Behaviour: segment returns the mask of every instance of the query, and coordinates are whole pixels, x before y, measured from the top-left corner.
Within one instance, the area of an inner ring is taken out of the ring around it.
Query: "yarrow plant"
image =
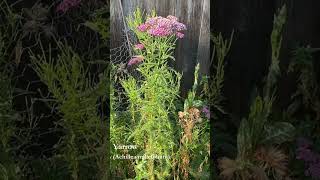
[[[114,108],[111,114],[115,114],[111,120],[111,137],[121,137],[116,135],[121,127],[122,117],[126,117],[126,126],[129,131],[121,130],[120,135],[126,134],[125,140],[120,140],[117,138],[113,138],[111,143],[116,143],[121,141],[132,142],[139,148],[130,152],[136,156],[159,156],[166,157],[161,159],[153,158],[128,160],[127,164],[134,165],[134,173],[126,175],[127,178],[144,179],[185,179],[194,178],[209,179],[209,157],[210,147],[209,124],[210,113],[208,101],[196,94],[202,84],[198,84],[199,79],[199,63],[195,69],[195,75],[194,84],[187,99],[179,99],[181,74],[176,71],[168,65],[169,61],[174,61],[173,52],[176,46],[176,42],[185,36],[186,25],[178,21],[177,17],[170,15],[165,18],[157,15],[154,11],[144,16],[138,8],[132,15],[127,18],[127,22],[130,29],[136,35],[137,43],[131,44],[135,55],[127,62],[127,66],[130,70],[127,75],[120,78],[119,79],[128,103],[126,101],[126,110]],[[120,164],[123,163],[113,159],[112,164]],[[114,92],[117,97],[122,92]],[[183,105],[184,102],[183,111],[179,105]],[[196,151],[200,151],[198,154],[192,154]],[[117,151],[112,153],[117,156]],[[120,177],[116,172],[115,176]]]
[[[166,179],[172,176],[174,170],[175,158],[175,153],[177,148],[178,140],[175,136],[174,124],[177,123],[173,117],[176,117],[175,106],[179,92],[181,75],[173,69],[167,65],[169,60],[175,60],[172,55],[175,48],[177,39],[183,37],[182,32],[187,29],[185,25],[177,21],[177,17],[171,16],[164,18],[153,13],[144,17],[138,8],[131,17],[127,17],[128,26],[136,35],[138,43],[132,45],[135,55],[127,63],[128,67],[136,67],[134,70],[139,72],[139,77],[131,75],[121,80],[121,84],[124,90],[129,102],[128,110],[131,115],[130,127],[131,131],[127,141],[134,142],[138,148],[136,155],[143,156],[164,156],[164,159],[136,159],[134,170],[136,179]]]

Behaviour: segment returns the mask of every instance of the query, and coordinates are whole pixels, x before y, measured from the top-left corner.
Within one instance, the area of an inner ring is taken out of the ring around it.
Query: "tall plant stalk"
[[[209,78],[210,83],[205,92],[210,100],[210,105],[214,108],[222,112],[224,112],[221,106],[221,102],[223,101],[222,93],[222,89],[224,80],[224,75],[225,75],[224,71],[225,61],[226,57],[230,50],[233,38],[234,33],[233,31],[229,40],[223,38],[221,34],[212,34],[211,37],[214,47],[213,49],[211,63],[217,62],[216,63],[215,67],[214,65],[214,69],[212,72],[213,75]]]
[[[257,148],[263,137],[264,127],[266,125],[267,121],[272,109],[272,105],[274,100],[275,87],[278,77],[280,73],[279,62],[279,57],[282,39],[282,32],[283,26],[286,20],[286,8],[284,5],[279,12],[277,16],[274,16],[274,21],[273,30],[271,36],[272,57],[270,67],[269,65],[269,70],[264,88],[264,94],[262,99],[261,96],[257,96],[251,107],[249,116],[247,120],[244,119],[241,124],[239,129],[238,144],[239,155],[243,158],[247,158],[251,156]]]
[[[146,33],[138,31],[137,27],[145,21],[140,10],[138,8],[133,17],[128,17],[128,25],[135,33],[140,43],[144,44],[144,50],[136,50],[136,54],[143,57],[143,62],[137,67],[137,71],[141,74],[139,78],[132,76],[122,80],[122,84],[130,103],[130,111],[134,120],[133,125],[133,131],[129,139],[133,138],[135,144],[138,145],[140,151],[138,155],[152,156],[154,155],[170,157],[174,152],[175,143],[174,138],[174,131],[170,117],[175,109],[174,102],[178,97],[181,75],[167,65],[168,59],[173,59],[172,54],[175,47],[176,36],[162,37],[154,37]],[[169,178],[173,160],[169,158],[160,159],[154,158],[148,158],[146,159],[137,159],[135,169],[137,179],[151,179],[149,180]],[[155,17],[155,14],[147,17]],[[133,115],[138,114],[137,117]]]

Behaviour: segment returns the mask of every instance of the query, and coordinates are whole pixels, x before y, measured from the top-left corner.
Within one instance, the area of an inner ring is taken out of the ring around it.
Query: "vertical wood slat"
[[[210,67],[210,21],[210,2],[205,0],[203,4],[202,14],[201,21],[200,33],[199,38],[197,59],[199,60],[201,73],[205,74],[209,74],[210,69],[206,67]]]
[[[124,17],[130,15],[138,7],[148,13],[152,10],[155,9],[158,15],[166,17],[168,15],[173,15],[177,17],[179,21],[187,25],[188,30],[186,31],[184,39],[178,41],[175,53],[176,60],[174,65],[176,69],[183,73],[184,77],[182,83],[183,89],[188,89],[192,87],[193,71],[197,62],[201,63],[200,72],[207,74],[209,71],[209,62],[210,50],[209,46],[210,36],[210,0],[121,0],[123,8]],[[123,42],[119,41],[124,34],[123,30],[124,30],[120,9],[120,5],[119,0],[111,0],[111,10],[110,8],[111,16],[111,49],[120,46]]]

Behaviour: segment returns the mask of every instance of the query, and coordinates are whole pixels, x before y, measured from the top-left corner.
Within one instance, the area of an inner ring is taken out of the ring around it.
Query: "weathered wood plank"
[[[207,0],[205,0],[203,4],[202,16],[201,21],[200,33],[199,37],[198,50],[198,54],[197,58],[200,64],[200,69],[203,74],[209,74],[210,69],[208,67],[210,63],[210,2]]]

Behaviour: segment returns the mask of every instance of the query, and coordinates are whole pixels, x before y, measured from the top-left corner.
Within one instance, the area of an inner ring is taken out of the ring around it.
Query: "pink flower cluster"
[[[168,36],[173,35],[175,34],[178,38],[182,38],[185,36],[184,35],[181,31],[187,30],[186,25],[182,23],[178,22],[178,21],[177,17],[170,15],[166,18],[159,16],[147,19],[147,21],[145,23],[138,26],[137,29],[142,32],[146,32],[151,35],[153,36],[160,37],[164,37]]]
[[[144,60],[144,57],[142,56],[133,56],[133,58],[129,60],[128,65],[128,66],[132,66],[140,63]]]
[[[62,12],[65,13],[71,8],[76,6],[80,4],[81,0],[63,0],[57,7],[56,11],[58,12]]]

